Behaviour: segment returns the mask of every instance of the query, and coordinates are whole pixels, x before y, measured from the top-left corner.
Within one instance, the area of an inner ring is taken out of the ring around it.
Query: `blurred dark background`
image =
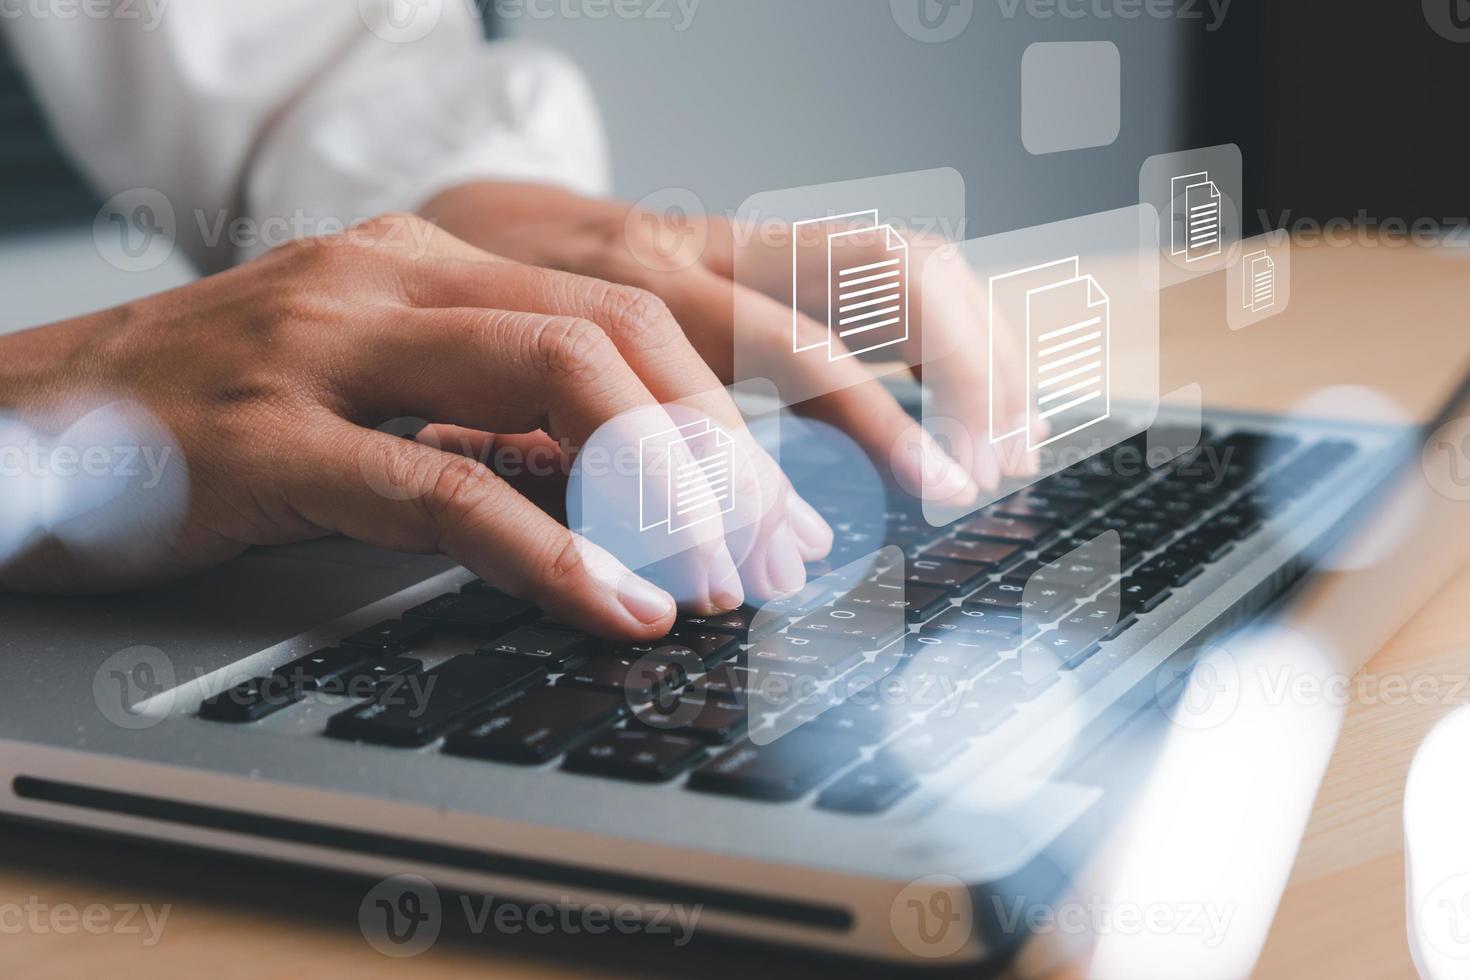
[[[1460,44],[1436,34],[1418,0],[1353,6],[1327,0],[1232,0],[1221,19],[1205,0],[1174,0],[1172,17],[1075,16],[1013,0],[975,0],[972,22],[957,38],[922,44],[899,30],[888,0],[701,0],[682,31],[677,5],[666,3],[671,19],[542,16],[523,5],[503,8],[519,15],[495,17],[493,0],[477,0],[490,11],[487,33],[540,40],[565,50],[591,78],[608,123],[619,195],[634,199],[665,186],[689,187],[713,210],[733,210],[749,195],[768,189],[941,166],[959,168],[969,187],[971,236],[1125,205],[1137,200],[1137,167],[1151,154],[1234,141],[1243,150],[1245,231],[1304,218],[1443,218],[1470,214],[1464,186],[1470,135],[1460,100],[1470,86],[1470,28]],[[1027,153],[1020,141],[1020,61],[1032,41],[1111,39],[1122,60],[1122,128],[1111,146],[1038,156]],[[100,198],[82,184],[49,139],[20,79],[0,48],[0,215],[9,227],[91,218]],[[1123,0],[1063,0],[1070,12],[1118,9]],[[1461,4],[1470,18],[1470,0],[1424,0],[1428,4]]]
[[[1191,32],[1185,43],[1189,103],[1180,116],[1180,147],[1236,142],[1243,151],[1247,233],[1259,231],[1259,208],[1276,220],[1283,211],[1320,222],[1336,216],[1356,219],[1360,208],[1372,219],[1462,218],[1470,213],[1466,187],[1470,160],[1470,132],[1462,100],[1470,91],[1470,27],[1458,44],[1434,32],[1418,0],[1350,6],[1331,0],[1235,0],[1219,32]],[[1426,0],[1447,10],[1460,3],[1470,17],[1465,0]]]

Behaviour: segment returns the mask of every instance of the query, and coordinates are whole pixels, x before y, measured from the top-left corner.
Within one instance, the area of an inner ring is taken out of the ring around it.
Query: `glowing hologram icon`
[[[1276,284],[1275,263],[1265,249],[1247,254],[1242,261],[1243,307],[1253,313],[1268,309],[1276,304]]]
[[[1092,275],[1081,273],[1079,255],[1064,259],[990,277],[988,304],[990,376],[995,376],[997,334],[1008,324],[1024,325],[1026,348],[1027,415],[1024,420],[999,419],[992,390],[989,440],[993,443],[1024,434],[1028,450],[1035,450],[1110,417],[1110,299]]]
[[[640,531],[646,531],[663,526],[672,534],[709,520],[717,519],[734,509],[734,441],[728,433],[706,418],[639,439],[640,480],[639,487]],[[652,481],[657,481],[666,492],[661,499],[649,496]]]
[[[829,362],[865,353],[908,340],[909,320],[909,251],[907,243],[891,224],[879,224],[877,209],[795,222],[793,228],[793,354],[825,347]],[[803,344],[801,335],[800,318],[802,283],[824,282],[827,293],[826,337]],[[803,250],[802,241],[813,231],[825,235],[825,249]]]
[[[1222,215],[1221,194],[1207,171],[1172,178],[1170,192],[1172,217],[1171,226],[1171,256],[1184,255],[1186,263],[1218,255],[1222,249]]]

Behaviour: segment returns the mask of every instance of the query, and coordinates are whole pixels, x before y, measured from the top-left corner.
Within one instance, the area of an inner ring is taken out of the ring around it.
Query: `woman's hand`
[[[961,260],[935,262],[928,281],[918,287],[928,256],[949,243],[911,238],[911,323],[923,323],[924,338],[915,327],[894,355],[915,366],[937,398],[937,412],[958,425],[946,426],[947,451],[941,450],[859,360],[781,356],[791,343],[791,240],[764,228],[740,246],[741,276],[736,282],[736,231],[726,219],[690,215],[684,228],[668,228],[669,218],[539,185],[477,183],[461,185],[437,195],[420,211],[441,226],[479,247],[528,262],[648,289],[668,305],[696,349],[726,383],[733,383],[737,301],[742,312],[739,328],[759,334],[740,338],[741,349],[773,352],[762,366],[782,390],[831,392],[802,405],[803,411],[840,427],[860,443],[872,459],[889,464],[900,485],[927,500],[962,507],[999,485],[1002,475],[1026,472],[1032,460],[1000,457],[988,438],[991,404],[1007,423],[1026,412],[1018,350],[1002,336],[992,377],[985,343],[976,343],[977,311],[985,306],[980,287]],[[800,323],[824,336],[827,327],[804,315]],[[809,298],[825,305],[827,284],[822,281]],[[932,351],[926,363],[921,345]]]
[[[156,420],[181,450],[188,477],[187,511],[157,547],[77,550],[52,535],[0,570],[0,586],[31,592],[131,588],[221,562],[251,545],[289,542],[338,532],[391,549],[446,553],[507,592],[530,598],[554,617],[608,636],[647,640],[667,633],[676,614],[672,597],[575,535],[473,457],[434,448],[448,433],[468,436],[473,445],[543,443],[577,447],[609,420],[676,401],[740,432],[739,413],[660,300],[641,290],[501,259],[471,247],[414,216],[386,216],[337,236],[293,243],[239,268],[126,306],[0,338],[0,409],[36,428],[61,429],[78,404],[123,401]],[[766,592],[794,591],[804,584],[803,562],[820,557],[831,544],[830,529],[778,479],[754,558],[744,555],[745,586],[718,530],[701,538],[692,609],[707,612],[737,607],[747,586]],[[406,439],[374,428],[407,416],[434,422],[433,438]]]

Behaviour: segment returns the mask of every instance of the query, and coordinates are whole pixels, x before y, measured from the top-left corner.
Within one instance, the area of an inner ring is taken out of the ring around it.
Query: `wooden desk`
[[[448,935],[418,959],[399,963],[369,949],[355,922],[363,888],[311,871],[168,853],[123,841],[101,842],[41,829],[17,829],[0,836],[0,905],[172,904],[160,941],[148,948],[140,935],[12,931],[0,914],[0,962],[6,975],[34,977],[108,976],[323,977],[611,977],[795,975],[806,972],[800,959],[701,938],[680,951],[644,939]],[[1297,248],[1291,308],[1278,317],[1234,334],[1225,326],[1221,277],[1198,280],[1165,293],[1165,388],[1199,380],[1210,403],[1284,411],[1327,386],[1360,385],[1386,392],[1412,416],[1427,416],[1462,364],[1470,363],[1470,333],[1463,324],[1470,297],[1470,258],[1410,248]],[[1352,704],[1262,959],[1258,975],[1273,978],[1413,977],[1404,937],[1402,838],[1399,807],[1407,766],[1423,735],[1450,706]],[[1369,672],[1470,673],[1470,573],[1446,583],[1368,666]],[[1339,409],[1374,414],[1374,403],[1360,395],[1339,400]]]

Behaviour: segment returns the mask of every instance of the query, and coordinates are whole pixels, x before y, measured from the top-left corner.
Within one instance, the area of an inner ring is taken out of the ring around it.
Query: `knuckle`
[[[655,294],[644,289],[621,285],[607,284],[601,287],[602,291],[598,304],[611,332],[632,342],[651,341],[665,337],[678,330],[674,319],[666,303]]]
[[[558,545],[556,545],[543,564],[545,571],[544,577],[538,587],[554,595],[574,584],[576,579],[580,577],[585,567],[581,551],[572,537],[568,535],[563,537]]]
[[[496,492],[496,482],[490,470],[469,457],[454,457],[444,462],[432,479],[432,488],[427,498],[436,511],[442,534],[459,533],[488,519],[495,509],[488,506]]]
[[[553,317],[542,321],[532,330],[530,340],[533,363],[542,375],[574,384],[590,383],[607,366],[609,356],[616,356],[615,349],[604,331],[593,322],[581,318]]]

